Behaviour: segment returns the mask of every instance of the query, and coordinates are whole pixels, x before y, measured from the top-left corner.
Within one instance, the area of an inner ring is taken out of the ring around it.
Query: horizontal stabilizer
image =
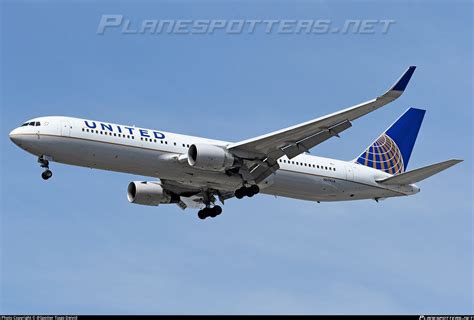
[[[416,183],[442,171],[463,161],[464,160],[449,160],[424,167],[413,170],[399,174],[393,176],[385,179],[377,180],[377,182],[382,184],[397,185],[406,185]]]

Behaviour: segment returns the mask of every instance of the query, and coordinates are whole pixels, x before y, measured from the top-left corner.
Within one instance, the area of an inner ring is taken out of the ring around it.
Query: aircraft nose
[[[16,128],[9,133],[9,137],[12,142],[18,145],[19,145],[20,141],[19,130],[20,129]]]

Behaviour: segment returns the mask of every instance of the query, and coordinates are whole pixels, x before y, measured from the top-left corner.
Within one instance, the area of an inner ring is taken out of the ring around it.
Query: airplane
[[[253,197],[257,193],[319,202],[370,199],[379,200],[394,197],[413,195],[421,189],[415,184],[462,161],[454,159],[407,171],[408,163],[425,113],[422,109],[410,108],[357,157],[349,162],[309,155],[309,150],[351,127],[353,121],[399,98],[405,90],[415,70],[416,66],[410,66],[389,90],[376,98],[331,114],[280,130],[239,142],[229,142],[105,122],[60,116],[41,117],[29,120],[9,133],[9,137],[17,146],[38,157],[38,162],[43,169],[42,178],[48,180],[53,176],[48,164],[53,162],[151,177],[160,181],[131,181],[127,189],[128,202],[155,207],[161,204],[176,204],[181,208],[199,208],[198,215],[200,219],[213,218],[221,214],[223,209],[216,202],[222,203],[231,198]]]

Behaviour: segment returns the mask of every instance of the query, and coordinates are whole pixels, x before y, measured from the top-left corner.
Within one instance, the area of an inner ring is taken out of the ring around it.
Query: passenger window
[[[118,136],[116,135],[118,134],[114,133],[114,137]]]
[[[329,167],[325,167],[325,170],[329,169],[327,168]]]

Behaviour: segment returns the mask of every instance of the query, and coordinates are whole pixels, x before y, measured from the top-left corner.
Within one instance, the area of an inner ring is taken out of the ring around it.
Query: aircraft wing
[[[411,65],[394,85],[390,89],[380,96],[376,98],[343,110],[290,127],[254,138],[235,143],[228,146],[229,151],[241,158],[247,160],[247,164],[248,172],[241,172],[246,179],[255,181],[257,184],[279,168],[277,160],[285,154],[290,159],[302,153],[307,151],[317,145],[351,127],[351,121],[369,113],[391,102],[401,96],[414,72],[416,67]]]

